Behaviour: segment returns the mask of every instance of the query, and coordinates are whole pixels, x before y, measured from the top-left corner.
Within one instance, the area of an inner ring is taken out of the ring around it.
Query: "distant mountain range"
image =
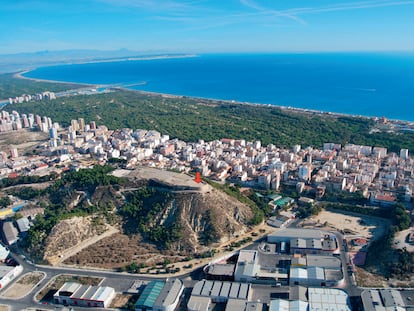
[[[83,62],[115,59],[129,57],[139,57],[159,55],[163,53],[159,52],[139,52],[126,49],[121,49],[117,50],[111,50],[107,51],[99,50],[81,50],[41,51],[28,53],[6,54],[0,54],[0,73],[4,73],[21,71],[37,67],[60,64],[78,62]]]

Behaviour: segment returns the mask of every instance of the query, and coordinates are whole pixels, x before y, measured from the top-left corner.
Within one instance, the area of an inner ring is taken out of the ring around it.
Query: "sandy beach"
[[[54,80],[40,79],[27,77],[23,75],[34,70],[35,68],[34,69],[21,71],[14,74],[13,77],[19,79],[31,80],[37,82],[53,83],[66,84],[72,84],[75,86],[79,85],[82,86],[98,86],[98,85],[83,83],[62,81]]]

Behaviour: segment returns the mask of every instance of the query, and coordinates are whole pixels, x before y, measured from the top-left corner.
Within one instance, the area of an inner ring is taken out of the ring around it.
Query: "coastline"
[[[105,59],[89,60],[63,63],[68,65],[79,64],[103,63],[119,62],[130,61],[142,61],[149,60],[170,59],[176,59],[189,58],[196,57],[199,55],[195,54],[185,54],[181,55],[164,55],[152,56],[148,56],[138,57],[140,56],[132,57],[126,57],[109,59]]]
[[[296,107],[279,105],[240,101],[213,98],[194,96],[180,95],[132,89],[118,84],[92,84],[43,79],[32,78],[24,76],[24,74],[35,69],[31,69],[18,72],[12,75],[14,78],[31,80],[37,82],[70,84],[83,86],[75,89],[81,89],[84,87],[92,87],[96,88],[103,87],[135,92],[142,94],[172,98],[183,98],[185,97],[193,99],[230,104],[241,105],[245,105],[265,107],[281,109],[282,111],[286,111],[311,115],[315,115],[335,117],[347,117],[371,120],[377,120],[382,117],[376,116],[369,116],[346,113],[327,111]],[[414,125],[414,121],[395,119],[385,117],[388,121],[400,124],[410,125]],[[186,56],[181,56],[174,57],[164,56],[159,56],[158,58],[150,57],[145,59],[141,58],[139,60],[178,58],[192,57],[196,57],[196,55],[192,56]],[[102,61],[105,62],[115,62],[119,60]],[[125,61],[132,60],[130,59],[125,59]],[[143,81],[142,84],[147,83]]]
[[[108,59],[86,60],[82,61],[66,62],[59,62],[45,66],[40,66],[43,67],[55,66],[68,65],[81,64],[104,63],[120,62],[129,61],[144,61],[148,60],[171,59],[177,59],[197,57],[199,56],[196,54],[184,54],[182,55],[161,55],[137,57],[127,57]],[[40,67],[33,67],[33,68],[20,71],[13,74],[14,78],[31,80],[37,82],[57,83],[64,84],[69,84],[90,86],[97,87],[109,87],[117,85],[115,84],[97,84],[77,82],[73,82],[54,80],[34,78],[23,76],[27,73],[35,70]]]
[[[13,74],[13,78],[20,79],[30,80],[36,82],[54,83],[65,84],[69,84],[85,86],[94,86],[99,87],[99,85],[97,84],[95,84],[79,83],[63,81],[53,80],[41,79],[28,77],[24,76],[24,74],[32,71],[36,69],[37,68],[32,68],[34,69],[29,69],[18,72]]]
[[[41,67],[61,66],[66,65],[102,63],[122,62],[129,61],[145,61],[149,60],[172,59],[177,59],[197,57],[199,56],[196,54],[169,55],[168,55],[163,55],[145,56],[141,57],[137,56],[127,57],[123,57],[108,59],[99,59],[83,60],[67,62],[58,62],[40,66]],[[30,79],[34,81],[61,83],[77,84],[86,85],[96,85],[98,84],[93,84],[69,82],[54,80],[41,79],[26,77],[25,78],[24,74],[35,70],[40,67],[38,66],[32,68],[23,70],[13,74],[13,77],[26,79]]]

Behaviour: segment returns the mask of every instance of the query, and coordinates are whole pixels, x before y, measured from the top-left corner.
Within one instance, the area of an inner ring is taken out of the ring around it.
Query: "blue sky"
[[[414,0],[368,0],[364,1],[344,0],[161,0],[154,1],[148,0],[0,0],[0,54],[48,50],[87,49],[113,50],[123,48],[143,52],[189,52],[193,53],[242,51],[247,52],[298,51],[379,51],[390,50],[414,51]]]

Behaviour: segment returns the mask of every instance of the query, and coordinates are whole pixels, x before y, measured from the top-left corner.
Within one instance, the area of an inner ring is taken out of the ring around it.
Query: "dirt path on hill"
[[[54,256],[54,257],[48,259],[51,265],[55,266],[60,264],[67,259],[72,256],[78,253],[82,250],[96,243],[101,240],[114,234],[119,232],[119,230],[113,227],[108,225],[108,230],[101,234],[88,239],[77,245],[73,247],[67,249],[62,253],[58,256]]]

